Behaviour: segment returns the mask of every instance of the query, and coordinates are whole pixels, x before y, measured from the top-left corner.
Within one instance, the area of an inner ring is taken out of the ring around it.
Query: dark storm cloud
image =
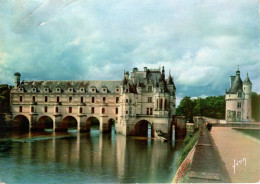
[[[155,68],[164,65],[166,70],[170,69],[174,77],[178,92],[178,100],[185,95],[194,96],[207,96],[224,94],[225,88],[229,87],[229,76],[234,74],[236,65],[240,65],[241,75],[244,80],[247,71],[253,83],[253,90],[260,93],[260,78],[258,73],[260,67],[259,42],[259,28],[258,1],[238,0],[225,1],[221,0],[206,1],[202,0],[182,1],[184,0],[168,1],[147,0],[143,1],[132,0],[116,1],[86,1],[80,0],[76,1],[68,0],[51,1],[37,0],[28,2],[24,0],[1,1],[0,12],[1,25],[0,30],[0,75],[1,83],[12,83],[13,72],[18,71],[22,73],[22,79],[33,80],[41,80],[45,79],[52,80],[79,80],[90,79],[121,80],[124,69],[130,70],[134,67],[142,68],[146,66]]]

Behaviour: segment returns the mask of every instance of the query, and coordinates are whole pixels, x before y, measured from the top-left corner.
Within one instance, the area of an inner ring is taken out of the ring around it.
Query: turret
[[[15,72],[14,75],[14,87],[17,88],[20,84],[20,78],[21,74],[19,72]]]
[[[252,84],[249,78],[248,73],[247,74],[245,81],[243,83],[243,90],[245,94],[250,94],[251,92]]]

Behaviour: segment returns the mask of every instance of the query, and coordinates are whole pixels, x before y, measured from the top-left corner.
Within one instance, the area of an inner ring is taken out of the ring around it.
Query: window
[[[58,88],[55,90],[58,92],[60,92],[60,89]]]
[[[115,111],[116,114],[118,114],[118,108],[116,108]]]
[[[103,97],[103,102],[106,102],[106,97]]]
[[[116,97],[116,103],[120,102],[119,101],[119,97]]]
[[[103,91],[104,92],[107,90],[104,88]]]
[[[147,115],[152,115],[153,113],[153,112],[152,108],[147,108]]]
[[[237,104],[237,108],[241,108],[242,106],[241,102],[238,102]]]
[[[91,107],[91,113],[94,114],[95,112],[95,111],[94,107]]]
[[[82,104],[84,102],[84,98],[82,96],[80,100],[81,102]]]
[[[128,103],[128,99],[126,99],[126,103]]]
[[[128,93],[128,91],[130,90],[126,89],[126,93]]]
[[[241,120],[241,112],[237,112],[237,120]]]
[[[55,109],[56,114],[57,113],[59,112],[58,107],[55,108]]]
[[[71,88],[68,90],[71,92],[74,90]]]
[[[240,97],[242,97],[242,93],[240,92],[238,92],[238,97],[242,98]]]
[[[34,107],[31,107],[31,112],[34,112]]]
[[[84,90],[85,89],[81,88],[81,92],[84,92]]]
[[[126,111],[126,114],[128,114],[128,111]]]
[[[96,102],[95,101],[95,97],[92,97],[92,103]]]
[[[128,100],[131,102],[129,103],[132,103],[132,99]]]
[[[81,106],[79,110],[80,112],[78,113],[83,113],[83,108]]]
[[[35,102],[36,100],[34,95],[32,98],[32,102]]]
[[[152,86],[148,86],[148,92],[152,92]]]
[[[21,95],[20,97],[20,102],[24,101],[23,100],[23,97]]]
[[[72,97],[70,95],[69,100],[69,102],[72,102]]]
[[[92,88],[92,92],[96,91],[94,90],[96,89]]]
[[[165,104],[165,109],[169,108],[168,107],[167,100],[166,98],[164,104],[165,102],[164,106]]]
[[[48,98],[49,97],[45,96],[45,102],[48,102]]]
[[[69,113],[72,113],[72,107],[69,107]]]
[[[102,108],[102,114],[105,114],[105,108]]]
[[[48,109],[46,105],[44,108],[44,112],[47,113],[48,111]]]
[[[152,103],[152,97],[148,97],[148,103]]]
[[[162,109],[162,107],[163,99],[161,97],[160,102],[160,109]]]
[[[116,92],[119,92],[119,89],[117,87]]]
[[[60,101],[60,99],[58,95],[56,100],[58,104]]]
[[[19,106],[19,112],[22,112],[22,106]]]
[[[129,113],[131,116],[132,113],[130,109]]]
[[[45,92],[48,92],[48,88],[45,88]]]

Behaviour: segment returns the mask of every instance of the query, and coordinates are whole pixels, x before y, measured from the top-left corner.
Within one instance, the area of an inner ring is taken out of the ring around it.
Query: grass
[[[186,135],[186,136],[183,142],[183,147],[181,151],[178,159],[176,164],[178,168],[187,156],[190,151],[191,150],[198,139],[200,134],[200,130],[196,132],[193,136],[189,135]]]
[[[260,140],[260,130],[258,129],[236,129],[234,130],[239,131],[250,136],[255,138],[259,140]]]

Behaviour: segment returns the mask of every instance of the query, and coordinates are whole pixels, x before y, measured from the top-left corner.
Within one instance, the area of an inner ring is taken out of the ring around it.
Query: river
[[[126,137],[120,134],[110,133],[104,134],[100,134],[98,130],[93,130],[89,133],[77,133],[77,131],[71,131],[64,133],[50,132],[46,131],[41,133],[31,132],[24,133],[18,132],[9,132],[1,133],[0,140],[9,140],[6,148],[0,149],[0,182],[11,184],[12,183],[18,184],[21,183],[32,184],[39,183],[119,183],[167,183],[171,182],[176,171],[176,161],[179,155],[180,149],[182,142],[180,141],[166,143],[156,140],[137,137]]]

